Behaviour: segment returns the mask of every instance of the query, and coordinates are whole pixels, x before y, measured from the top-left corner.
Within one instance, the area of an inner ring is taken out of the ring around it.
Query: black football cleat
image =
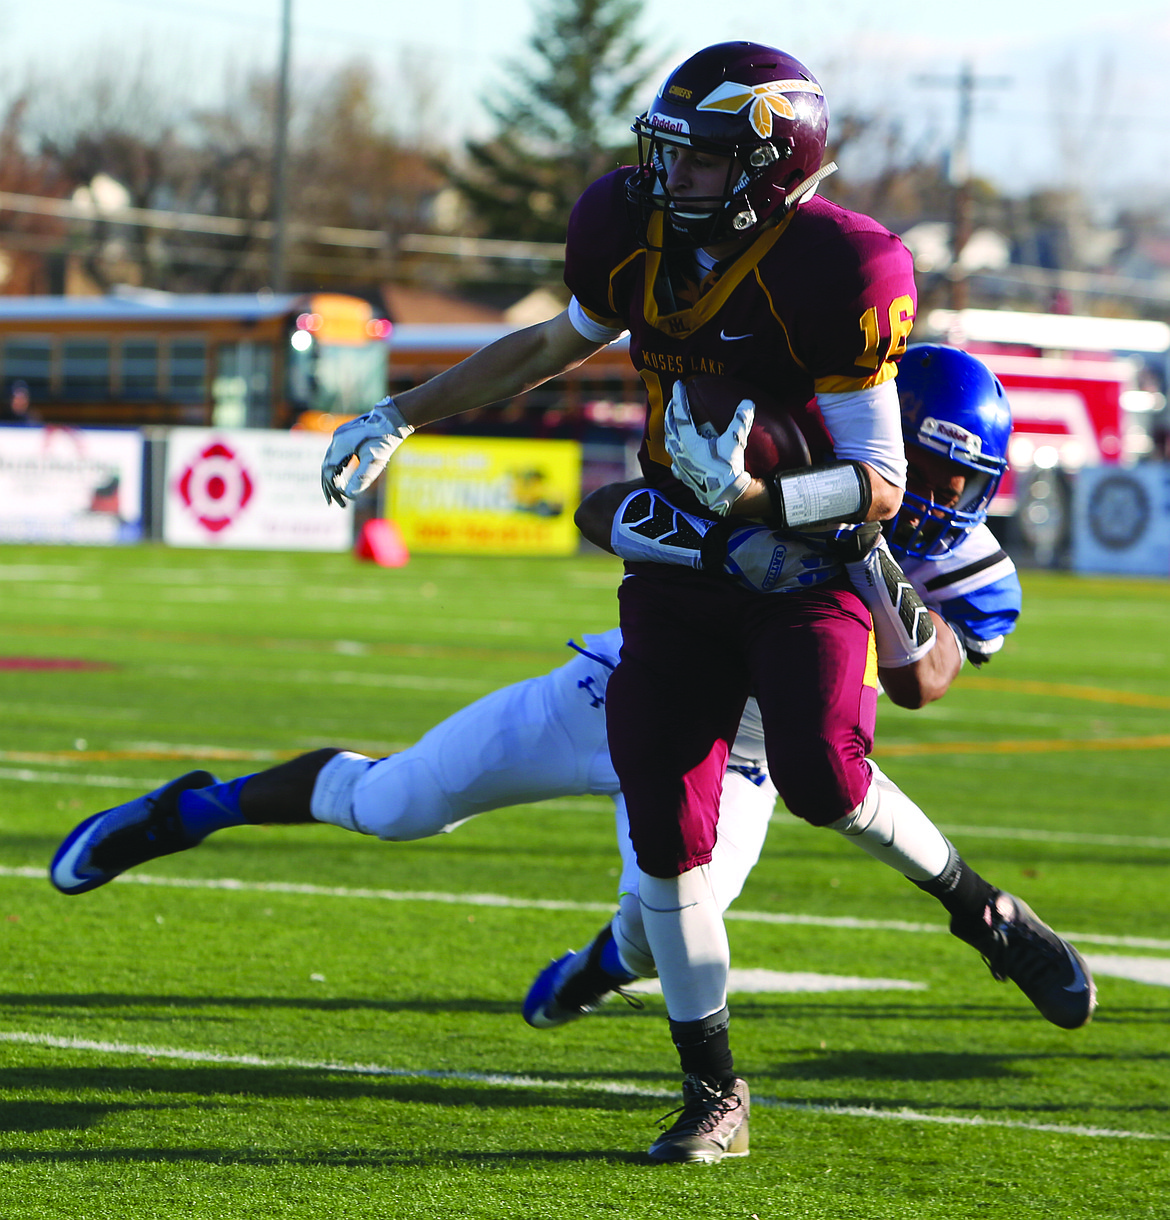
[[[551,1028],[576,1020],[593,1012],[616,994],[622,996],[632,1007],[642,1008],[641,1001],[623,991],[622,986],[635,980],[637,976],[630,974],[615,976],[603,968],[601,961],[603,950],[613,940],[612,927],[608,923],[587,947],[577,952],[570,952],[546,966],[532,983],[522,1006],[523,1017],[528,1024],[536,1028]]]
[[[1074,947],[1055,933],[1022,900],[998,890],[985,909],[982,922],[951,920],[951,932],[982,954],[995,979],[1013,981],[1047,1021],[1065,1029],[1078,1029],[1089,1022],[1096,1006],[1096,988],[1088,967]]]

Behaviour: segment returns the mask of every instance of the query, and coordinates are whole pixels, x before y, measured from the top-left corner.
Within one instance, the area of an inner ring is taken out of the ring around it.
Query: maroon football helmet
[[[639,137],[639,170],[629,179],[628,192],[647,222],[654,212],[665,212],[664,244],[695,247],[753,234],[778,213],[782,216],[798,188],[820,169],[827,135],[828,107],[819,83],[799,61],[777,49],[744,41],[717,44],[696,53],[668,76],[649,110],[635,120],[632,129]],[[681,145],[732,160],[721,197],[673,199],[668,190],[664,145]]]

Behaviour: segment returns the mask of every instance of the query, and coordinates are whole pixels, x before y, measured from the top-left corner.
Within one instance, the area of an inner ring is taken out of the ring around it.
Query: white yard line
[[[104,1054],[175,1060],[183,1062],[274,1069],[293,1069],[407,1079],[422,1079],[479,1084],[490,1086],[555,1091],[560,1090],[675,1100],[677,1090],[649,1088],[618,1081],[554,1080],[501,1073],[474,1073],[278,1057],[274,1058],[189,1049],[63,1037],[23,1031],[0,1031],[0,1042]],[[803,1104],[753,1093],[752,1101],[755,1106],[832,1116],[976,1127],[991,1127],[1083,1137],[1161,1141],[1170,1141],[1170,1135],[1075,1124],[1037,1123],[1020,1120],[922,1113],[907,1109],[885,1110],[874,1107]]]
[[[433,903],[514,909],[612,913],[615,904],[564,900],[520,898],[497,894],[430,891],[404,891],[357,887],[330,886],[278,881],[247,881],[230,878],[181,878],[130,872],[115,878],[113,883],[173,888],[299,895],[330,898]],[[900,921],[739,910],[727,910],[725,919],[768,924],[806,926],[850,930],[888,931],[921,934],[947,934],[946,925]],[[1075,942],[1116,947],[1170,952],[1170,940],[1065,931],[1064,935]],[[46,868],[0,866],[0,878],[28,879],[47,883]]]
[[[1163,958],[1097,954],[1085,953],[1084,957],[1092,971],[1097,975],[1124,979],[1156,986],[1170,987],[1170,959]]]
[[[887,978],[833,975],[811,972],[784,972],[758,968],[732,968],[728,972],[727,992],[734,995],[755,994],[818,994],[849,991],[925,991],[929,987],[926,983]],[[657,978],[637,980],[623,986],[623,990],[640,994],[661,994],[661,982]],[[1150,959],[1170,969],[1170,961],[1164,962],[1160,959]],[[1144,959],[1116,959],[1130,961]]]
[[[141,778],[97,775],[89,773],[76,773],[45,771],[37,771],[26,768],[2,767],[0,771],[0,780],[19,782],[90,786],[106,788],[124,788],[141,792],[166,782],[165,779],[154,780]]]
[[[1032,842],[1076,845],[1170,849],[1170,838],[1162,837],[1121,835],[1011,828],[940,825],[944,833],[958,837],[964,836]]]

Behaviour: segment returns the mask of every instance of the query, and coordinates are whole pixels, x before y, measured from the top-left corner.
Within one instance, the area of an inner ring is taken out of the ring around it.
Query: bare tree
[[[123,51],[96,55],[83,71],[35,78],[36,105],[20,110],[21,140],[54,177],[53,194],[68,195],[104,174],[125,188],[125,202],[136,208],[230,218],[239,223],[232,233],[212,233],[170,222],[114,224],[108,216],[57,228],[63,250],[68,230],[72,251],[93,283],[104,290],[121,281],[180,291],[237,291],[261,289],[267,281],[276,93],[272,73],[252,70],[225,73],[220,99],[197,107],[176,96],[166,60],[144,52],[135,57]],[[394,231],[426,226],[430,202],[445,182],[430,158],[405,142],[392,125],[378,77],[366,63],[349,63],[326,74],[301,73],[294,81],[290,135],[289,216],[295,228],[322,226],[386,231],[387,251],[373,260],[363,252],[294,240],[289,264],[294,288],[384,278]],[[426,93],[426,73],[415,72],[395,96]]]
[[[18,295],[50,292],[60,278],[60,266],[54,267],[49,256],[61,248],[66,238],[65,224],[57,218],[21,211],[6,211],[0,206],[0,292]],[[20,95],[9,106],[0,125],[0,191],[20,196],[51,198],[65,194],[68,182],[51,160],[30,149],[25,134],[25,122],[28,105],[28,96]]]

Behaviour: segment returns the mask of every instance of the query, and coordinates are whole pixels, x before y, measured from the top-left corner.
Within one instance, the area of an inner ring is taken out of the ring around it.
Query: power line
[[[91,206],[64,199],[33,196],[0,191],[0,210],[56,217],[68,221],[125,225],[235,237],[254,237],[271,241],[275,231],[274,222],[148,208],[124,207],[100,211]],[[298,224],[290,224],[288,231],[303,240],[329,245],[384,250],[390,244],[388,235],[384,231]]]
[[[509,261],[561,261],[565,252],[562,244],[420,234],[403,234],[395,243],[386,231],[290,223],[287,235],[306,243],[393,255],[395,248],[400,252]],[[52,217],[74,223],[126,225],[183,233],[252,238],[272,242],[277,229],[273,222],[195,213],[132,207],[98,211],[91,205],[65,199],[35,196],[0,191],[0,210]],[[0,231],[0,240],[8,238]]]

